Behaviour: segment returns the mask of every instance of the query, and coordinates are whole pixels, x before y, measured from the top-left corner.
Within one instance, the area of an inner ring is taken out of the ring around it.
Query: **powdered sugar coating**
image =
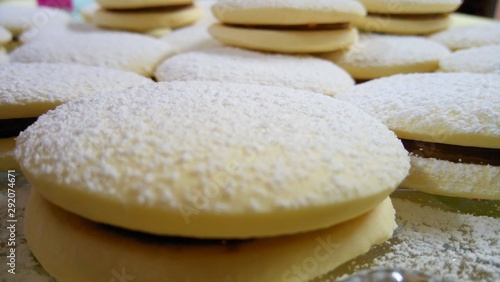
[[[409,176],[404,181],[401,186],[425,192],[430,194],[479,199],[485,199],[500,200],[500,167],[488,165],[481,165],[458,163],[453,163],[448,161],[431,158],[424,158],[416,156],[411,156],[411,167]]]
[[[9,42],[12,40],[12,35],[8,30],[1,26],[0,27],[0,46]]]
[[[168,59],[157,68],[155,76],[160,81],[173,81],[177,80],[184,81],[196,80],[243,83],[276,86],[282,86],[321,93],[331,96],[354,85],[354,80],[343,70],[332,63],[317,58],[274,54],[268,54],[229,47],[219,47],[179,54]]]
[[[370,116],[343,102],[315,93],[275,87],[224,83],[192,82],[160,83],[104,95],[98,95],[65,104],[39,118],[37,122],[21,133],[17,140],[16,157],[32,183],[43,194],[46,190],[61,187],[60,193],[90,193],[101,200],[94,202],[110,201],[141,212],[148,209],[178,217],[183,222],[179,209],[186,206],[196,210],[198,215],[224,219],[224,215],[269,215],[281,211],[310,211],[320,207],[340,205],[346,202],[369,198],[374,195],[387,196],[406,175],[409,168],[409,160],[406,152],[393,133]],[[192,228],[193,222],[168,228]],[[203,206],[196,203],[197,199],[203,199]]]
[[[392,66],[408,65],[423,62],[436,61],[450,53],[448,49],[440,44],[421,37],[413,36],[381,35],[383,34],[360,34],[359,41],[351,46],[347,51],[342,52],[340,56],[336,57],[334,62],[340,65],[351,65],[359,67],[369,67]]]
[[[0,119],[36,117],[61,104],[82,97],[92,95],[98,92],[104,92],[127,88],[154,82],[137,74],[113,69],[72,64],[56,64],[36,63],[30,64],[12,63],[0,67]],[[26,106],[30,106],[30,110],[20,111]]]
[[[500,44],[500,23],[493,23],[491,24],[486,24],[473,26],[457,27],[446,30],[435,34],[429,37],[429,38],[447,46],[453,50],[465,49],[473,47],[477,47],[487,45],[496,45]]]
[[[213,6],[213,8],[221,12],[228,11],[246,9],[265,9],[278,8],[320,11],[323,12],[330,11],[346,13],[359,13],[364,14],[364,9],[362,5],[356,1],[348,0],[311,0],[307,1],[287,0],[255,0],[251,1],[243,0],[218,0]]]
[[[361,108],[381,121],[394,131],[401,138],[440,143],[468,146],[495,148],[500,148],[500,96],[497,91],[500,87],[500,75],[488,74],[453,73],[431,73],[427,74],[417,74],[397,75],[370,81],[354,87],[337,95],[338,98],[352,103]]]
[[[162,40],[166,42],[174,48],[179,53],[206,48],[219,47],[223,44],[212,38],[210,34],[208,33],[207,26],[201,25],[195,25],[174,30],[174,31],[160,38]]]
[[[157,65],[167,56],[173,52],[173,49],[165,42],[142,35],[123,32],[110,32],[97,32],[69,35],[53,38],[47,38],[43,40],[34,40],[18,48],[11,53],[11,61],[25,63],[43,62],[48,63],[76,63],[86,65],[107,67],[134,72],[147,77],[152,76]]]
[[[3,26],[15,35],[32,28],[44,26],[53,23],[67,23],[71,20],[69,14],[64,11],[57,9],[45,7],[27,7],[4,5],[0,7],[0,26]]]
[[[51,24],[41,27],[37,28],[33,28],[29,30],[24,32],[19,36],[19,40],[24,43],[27,43],[33,40],[43,39],[44,40],[55,40],[53,39],[61,40],[67,36],[78,35],[82,35],[98,33],[114,33],[111,31],[97,28],[95,25],[88,23],[72,23],[68,24]]]
[[[477,47],[458,51],[448,56],[444,57],[440,60],[440,69],[445,72],[462,72],[485,73],[491,73],[500,74],[500,45],[491,45],[489,46]]]

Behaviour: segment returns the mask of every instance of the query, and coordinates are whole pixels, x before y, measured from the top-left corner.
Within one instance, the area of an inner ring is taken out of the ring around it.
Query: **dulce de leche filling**
[[[37,118],[21,118],[17,119],[0,119],[0,138],[10,138],[18,136],[20,132],[21,132],[27,128],[37,120]]]
[[[442,13],[422,14],[400,14],[380,13],[370,13],[369,11],[368,16],[381,17],[394,18],[412,20],[429,20],[443,18],[449,15],[447,14],[449,13]]]
[[[253,29],[276,30],[332,30],[336,30],[345,29],[349,27],[349,23],[322,24],[311,23],[307,24],[295,25],[251,25],[229,24],[223,24],[231,27],[244,28]]]
[[[133,12],[148,13],[169,12],[174,12],[180,10],[189,8],[195,6],[192,4],[184,4],[182,5],[161,6],[153,7],[138,8],[128,9],[105,9],[108,11],[118,13],[128,13]]]
[[[500,166],[500,149],[496,149],[473,147],[462,146],[428,142],[417,141],[413,140],[401,139],[402,142],[406,150],[412,154],[424,158],[433,158],[441,160],[444,160],[456,163],[460,163],[482,165]]]

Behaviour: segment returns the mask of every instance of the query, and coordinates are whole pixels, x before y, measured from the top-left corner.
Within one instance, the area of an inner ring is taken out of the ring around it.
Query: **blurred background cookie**
[[[460,50],[442,58],[439,63],[440,67],[440,71],[447,72],[461,72],[484,73],[493,73],[500,74],[500,45],[486,45],[488,46],[475,47],[463,50]]]

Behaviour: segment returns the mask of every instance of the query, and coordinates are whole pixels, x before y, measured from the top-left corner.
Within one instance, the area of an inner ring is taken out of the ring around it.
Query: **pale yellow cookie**
[[[250,25],[297,25],[320,24],[329,24],[350,22],[353,18],[357,18],[365,16],[366,12],[362,5],[356,1],[348,0],[320,0],[298,1],[289,0],[285,1],[273,0],[255,0],[251,1],[241,0],[218,0],[212,7],[213,14],[223,23]]]
[[[112,10],[98,9],[94,14],[91,21],[98,26],[104,28],[141,32],[145,32],[161,28],[176,28],[192,24],[202,17],[202,11],[197,5],[191,5],[191,6],[176,8],[157,8],[144,11],[126,10]]]
[[[175,49],[177,53],[192,51],[202,49],[216,47],[221,47],[223,44],[213,38],[212,38],[208,31],[208,27],[204,25],[194,25],[177,29],[170,33],[166,35],[161,37],[160,39],[166,42],[170,45]]]
[[[448,56],[442,58],[439,63],[441,71],[448,72],[461,72],[484,73],[493,73],[500,74],[500,45],[488,45],[490,46],[485,46],[456,51]]]
[[[26,177],[46,199],[69,211],[95,221],[149,233],[202,238],[247,238],[283,235],[325,228],[354,218],[372,209],[387,197],[406,176],[409,168],[409,158],[401,143],[388,128],[365,113],[348,104],[317,93],[286,88],[241,84],[190,81],[153,84],[121,91],[109,92],[65,104],[42,116],[17,138],[16,156]]]
[[[406,35],[418,35],[434,33],[448,28],[451,23],[451,18],[449,15],[445,15],[423,19],[409,18],[403,18],[390,15],[379,16],[377,15],[369,15],[365,17],[354,19],[353,24],[359,29],[364,31],[395,34]]]
[[[321,57],[330,60],[345,70],[356,79],[361,80],[367,80],[402,73],[431,72],[435,71],[438,67],[440,59],[450,54],[449,50],[442,45],[427,39],[421,37],[411,36],[402,36],[375,34],[361,34],[358,42],[345,50],[329,53],[322,54]]]
[[[6,170],[13,169],[19,169],[19,165],[15,159],[14,153],[15,145],[15,139],[13,138],[0,138],[0,171],[5,172]]]
[[[277,54],[268,54],[224,46],[226,47],[216,47],[180,54],[169,58],[157,68],[155,76],[158,81],[211,81],[241,83],[288,87],[300,90],[306,90],[333,96],[337,93],[354,85],[354,80],[343,70],[334,64],[317,58],[305,56],[293,56]]]
[[[117,277],[144,282],[171,281],[203,281],[207,282],[236,281],[244,282],[249,281],[269,282],[280,281],[309,281],[334,269],[343,263],[368,251],[372,245],[381,243],[390,238],[396,226],[394,211],[390,199],[386,199],[374,209],[357,218],[335,226],[312,232],[294,235],[242,241],[200,240],[166,237],[156,237],[145,234],[126,231],[97,224],[69,213],[53,205],[41,197],[36,191],[32,191],[26,211],[26,238],[33,253],[46,270],[58,280],[64,282],[111,281]]]
[[[96,2],[106,9],[138,9],[152,7],[156,7],[171,6],[192,4],[195,0],[139,0],[141,1],[135,0],[97,0]]]
[[[0,7],[0,26],[2,26],[11,32],[13,36],[17,36],[23,32],[32,28],[38,28],[53,23],[68,23],[70,20],[70,15],[65,11],[57,9],[44,7],[28,7],[4,5]]]
[[[434,34],[429,38],[449,47],[452,50],[457,50],[488,45],[496,45],[500,44],[500,23],[492,23],[486,24],[472,26],[457,27]]]
[[[219,24],[214,24],[209,29],[210,34],[215,38],[225,44],[238,47],[256,50],[286,53],[309,53],[326,52],[345,48],[351,45],[357,41],[358,35],[357,30],[353,28],[326,30],[279,30],[250,28],[238,27]]]
[[[0,48],[3,44],[4,45],[12,40],[12,34],[5,28],[1,26],[0,27]]]
[[[461,0],[400,0],[396,1],[392,0],[359,0],[369,12],[373,13],[396,14],[425,14],[446,13],[450,13],[458,9],[462,2]]]

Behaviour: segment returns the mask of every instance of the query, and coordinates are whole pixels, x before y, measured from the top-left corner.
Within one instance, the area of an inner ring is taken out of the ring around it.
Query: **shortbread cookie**
[[[202,11],[197,5],[188,5],[190,6],[172,7],[163,7],[140,10],[107,10],[102,8],[97,10],[92,18],[92,22],[98,26],[104,28],[141,32],[146,32],[161,28],[176,28],[192,24],[202,17]]]
[[[36,63],[31,64],[11,63],[0,68],[0,120],[7,119],[37,117],[63,103],[82,97],[92,95],[97,92],[105,92],[114,90],[125,89],[130,87],[152,83],[152,80],[133,73],[113,69],[72,64],[58,64]]]
[[[337,95],[339,99],[350,102],[382,121],[402,139],[406,149],[412,153],[412,168],[409,176],[401,185],[430,193],[452,196],[488,199],[500,199],[500,110],[500,97],[497,92],[500,87],[500,75],[463,73],[433,73],[400,75],[375,80],[361,84]]]
[[[464,50],[460,50],[450,55],[445,57],[440,60],[440,70],[446,72],[461,72],[484,73],[493,73],[500,74],[500,45],[491,45],[487,46],[477,47]]]
[[[0,171],[5,172],[6,170],[13,169],[19,169],[19,166],[15,159],[14,155],[15,143],[15,139],[13,138],[0,138]]]
[[[212,38],[208,32],[207,26],[199,25],[194,26],[190,26],[174,30],[173,32],[166,35],[160,38],[162,40],[166,42],[170,45],[175,49],[177,53],[181,53],[191,51],[208,48],[217,47],[221,47],[222,45],[220,42]]]
[[[212,81],[242,83],[288,87],[300,90],[307,90],[332,96],[341,91],[354,85],[353,79],[343,70],[332,63],[312,57],[304,57],[273,54],[267,54],[230,47],[215,47],[207,49],[180,54],[168,59],[157,68],[155,76],[160,81],[189,81],[193,80],[204,81]]]
[[[46,199],[69,211],[95,221],[155,234],[204,238],[251,238],[289,234],[324,228],[356,217],[375,207],[392,192],[408,173],[409,158],[400,141],[383,125],[370,116],[346,103],[312,92],[275,87],[240,84],[189,81],[156,84],[91,97],[63,105],[41,117],[17,138],[16,156],[26,177]]]
[[[430,39],[434,40],[449,47],[452,50],[457,50],[488,45],[500,45],[500,23],[492,23],[490,24],[486,24],[474,26],[458,27],[443,31],[430,36]]]
[[[456,10],[461,4],[461,0],[439,0],[435,1],[421,0],[404,0],[400,1],[386,0],[359,0],[366,8],[368,12],[367,16],[363,18],[356,18],[353,22],[359,29],[372,32],[413,35],[414,34],[427,34],[439,31],[447,28],[451,25],[451,20],[448,14]]]
[[[191,4],[195,1],[193,0],[139,0],[141,1],[135,0],[97,0],[96,2],[104,8],[109,9],[138,9],[152,7],[156,7],[171,6]]]
[[[249,49],[287,53],[308,53],[333,51],[347,47],[357,41],[357,33],[355,29],[349,27],[349,23],[354,19],[363,17],[366,13],[363,6],[356,1],[344,0],[333,1],[323,0],[301,1],[267,1],[221,0],[212,6],[212,11],[222,24],[213,24],[209,30],[212,36],[225,44]]]
[[[232,281],[309,281],[334,269],[343,263],[369,250],[372,245],[381,243],[391,237],[393,231],[396,227],[394,211],[390,199],[385,200],[373,210],[357,218],[329,228],[302,234],[251,240],[203,240],[154,236],[141,233],[127,231],[91,222],[68,212],[46,201],[36,191],[32,191],[26,211],[26,237],[31,250],[43,267],[59,281],[85,282],[90,281],[107,281],[115,275],[143,282],[170,281],[204,281],[209,282]]]
[[[4,5],[0,7],[0,26],[4,27],[8,30],[15,36],[29,29],[44,26],[51,23],[67,23],[70,21],[70,17],[68,13],[58,9],[43,7],[27,7]]]
[[[435,71],[438,67],[440,59],[450,54],[449,50],[442,45],[424,38],[413,36],[403,36],[372,34],[362,34],[359,41],[346,50],[323,54],[320,56],[332,61],[352,75],[355,79],[362,80],[366,80],[403,73],[430,72]]]
[[[12,34],[5,28],[1,26],[0,27],[0,47],[6,44],[12,40]]]
[[[152,76],[157,65],[173,52],[173,49],[165,42],[142,35],[123,32],[109,32],[90,33],[88,34],[66,36],[60,40],[56,40],[48,38],[44,40],[34,40],[20,47],[12,52],[10,56],[12,62],[32,63],[36,62],[55,63],[75,63],[87,65],[107,67],[135,72],[141,75],[149,77]]]

